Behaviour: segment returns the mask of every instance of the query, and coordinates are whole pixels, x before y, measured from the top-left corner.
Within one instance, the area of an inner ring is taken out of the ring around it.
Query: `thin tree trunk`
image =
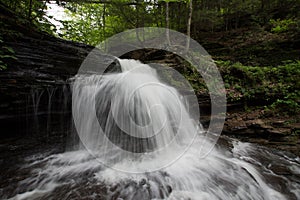
[[[192,14],[193,6],[192,1],[193,0],[190,0],[189,3],[189,13],[187,25],[187,36],[188,36],[187,38],[185,52],[186,53],[188,52],[190,45],[191,28]]]
[[[239,13],[235,13],[235,29],[239,28],[238,27],[239,19]]]
[[[142,34],[143,44],[145,40],[145,34],[144,30],[145,24],[145,19],[146,11],[145,4],[142,3],[141,6],[142,10],[142,14],[141,17],[142,15],[140,25]]]
[[[166,37],[167,43],[170,47],[171,43],[170,41],[169,26],[170,26],[169,23],[169,3],[170,2],[166,1]]]
[[[17,1],[14,1],[13,10],[16,11],[17,7]]]
[[[261,0],[261,11],[264,11],[265,5],[265,1],[263,0]]]
[[[32,7],[33,0],[29,0],[29,5],[28,16],[28,20],[31,21]]]
[[[103,25],[102,29],[103,33],[103,38],[105,51],[106,49],[106,29],[105,31],[106,25],[106,6],[104,3],[103,8],[102,19]]]
[[[143,42],[140,38],[139,29],[140,25],[140,21],[139,17],[140,18],[139,12],[140,8],[139,10],[139,5],[137,4],[136,6],[136,22],[135,27],[137,40],[139,41],[142,46],[143,44]],[[137,0],[137,3],[139,3],[140,3],[140,0]]]

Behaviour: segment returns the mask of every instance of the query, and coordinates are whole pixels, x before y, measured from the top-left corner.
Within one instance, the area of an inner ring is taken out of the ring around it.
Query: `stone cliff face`
[[[29,126],[35,126],[34,123],[38,123],[33,115],[39,115],[39,123],[43,123],[44,119],[43,115],[49,115],[49,111],[52,113],[70,112],[71,96],[68,79],[76,74],[82,62],[88,54],[93,48],[92,46],[66,41],[36,30],[20,21],[11,12],[0,4],[0,16],[1,24],[5,24],[1,31],[1,36],[3,39],[3,45],[12,48],[15,56],[18,60],[7,60],[8,65],[6,70],[0,71],[0,122],[1,132],[0,137],[4,138],[12,136],[19,136],[25,134],[25,129],[29,121]],[[104,57],[99,59],[106,65],[110,62],[115,62],[113,57],[106,55],[100,55]],[[52,116],[52,124],[54,119],[61,118],[57,116]]]

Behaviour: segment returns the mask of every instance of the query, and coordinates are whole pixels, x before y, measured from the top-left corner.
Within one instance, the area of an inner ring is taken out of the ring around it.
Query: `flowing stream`
[[[76,77],[73,86],[73,103],[74,121],[80,141],[78,148],[64,153],[47,155],[42,153],[26,157],[22,166],[19,170],[24,178],[19,180],[13,196],[6,199],[116,199],[120,200],[167,199],[242,199],[269,200],[300,199],[300,161],[298,157],[288,156],[281,152],[223,137],[219,141],[215,148],[209,151],[208,156],[202,156],[201,152],[209,148],[211,141],[205,137],[205,132],[198,120],[193,118],[185,100],[176,89],[163,82],[154,68],[133,60],[120,60],[122,72],[102,75],[81,75]],[[39,95],[34,100],[39,101]],[[52,92],[49,98],[51,100]]]

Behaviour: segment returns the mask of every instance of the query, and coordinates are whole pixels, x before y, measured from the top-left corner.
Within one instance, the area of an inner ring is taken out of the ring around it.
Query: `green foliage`
[[[191,0],[161,0],[141,1],[123,0],[97,1],[67,1],[57,0],[56,2],[68,9],[71,19],[63,20],[64,27],[61,31],[56,30],[55,26],[49,22],[49,16],[46,16],[47,4],[48,1],[32,0],[2,0],[2,3],[36,26],[41,30],[53,34],[58,33],[61,37],[72,40],[91,44],[95,44],[112,35],[131,28],[151,26],[166,27],[166,2],[169,2],[169,20],[170,28],[183,32],[187,30],[188,5]],[[239,0],[222,1],[216,0],[193,0],[192,33],[192,37],[197,38],[199,31],[221,31],[235,29],[243,27],[271,25],[273,33],[280,33],[289,31],[291,26],[295,26],[299,28],[299,0],[289,0],[285,1]],[[277,19],[279,15],[282,19]]]
[[[270,19],[270,22],[273,27],[271,30],[272,32],[276,33],[280,33],[285,32],[289,30],[289,27],[295,26],[297,25],[295,20],[290,19],[286,19],[280,20],[281,19],[273,20],[275,19]]]
[[[22,20],[22,24],[30,23],[36,28],[42,31],[46,32],[50,34],[54,34],[56,31],[55,26],[49,21],[47,15],[46,17],[46,12],[47,8],[46,3],[48,1],[30,0],[2,0],[2,3],[7,7],[14,12],[19,16],[18,20]]]
[[[140,27],[158,26],[162,20],[164,25],[164,18],[160,17],[163,16],[160,9],[159,11],[156,6],[150,7],[147,6],[146,2],[142,1],[136,5],[126,5],[126,3],[132,3],[132,1],[118,0],[110,4],[91,3],[87,4],[68,3],[64,6],[67,10],[66,12],[70,19],[61,21],[63,28],[61,28],[59,35],[66,39],[86,43],[92,45],[96,45],[107,38],[113,35],[129,29]],[[138,36],[142,41],[144,36],[141,32]]]
[[[270,105],[270,109],[271,107],[274,111],[275,109],[279,110],[283,112],[287,112],[293,114],[298,114],[300,110],[300,106],[296,99],[292,98],[291,99],[289,95],[285,97],[283,98],[285,99],[278,99],[273,103]],[[299,99],[299,94],[298,92],[297,96]],[[295,94],[291,94],[294,96],[296,96]]]
[[[5,70],[7,67],[7,61],[14,59],[12,60],[14,60],[18,59],[15,57],[15,53],[14,50],[10,47],[5,45],[3,40],[1,36],[0,37],[0,42],[1,46],[0,51],[0,71]]]
[[[286,112],[295,113],[299,112],[300,106],[299,102],[300,98],[300,61],[287,61],[282,65],[275,67],[259,67],[245,66],[239,63],[232,63],[228,61],[216,61],[223,77],[225,86],[227,91],[228,101],[234,101],[241,100],[250,101],[258,98],[265,98],[266,101],[271,102],[271,104],[268,108],[280,110]]]
[[[60,35],[64,38],[69,40],[81,42],[92,45],[96,45],[103,39],[102,28],[103,25],[101,21],[103,9],[103,5],[99,4],[88,4],[84,5],[74,4],[68,4],[68,10],[65,11],[70,18],[71,19],[66,21],[62,21],[63,27],[60,31]]]
[[[66,2],[65,6],[68,10],[68,15],[72,18],[62,21],[64,28],[58,32],[60,36],[66,39],[87,43],[93,45],[97,44],[110,36],[128,29],[139,27],[166,27],[166,2],[169,2],[169,27],[178,31],[186,33],[187,29],[188,7],[189,0],[160,0],[142,1],[120,0],[116,0],[103,3]],[[271,25],[272,32],[279,33],[289,31],[291,26],[297,25],[299,20],[298,13],[299,2],[295,0],[281,1],[277,0],[273,1],[249,0],[232,0],[228,1],[206,0],[193,0],[192,32],[191,36],[198,40],[198,32],[203,31],[221,31],[235,29],[249,26],[258,28]],[[137,36],[142,42],[143,38],[142,33],[138,33]],[[283,20],[274,20],[278,14]]]

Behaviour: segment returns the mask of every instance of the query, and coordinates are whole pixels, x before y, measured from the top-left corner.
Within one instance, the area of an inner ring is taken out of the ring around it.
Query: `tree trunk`
[[[193,7],[192,0],[190,0],[189,3],[189,13],[187,25],[187,36],[188,36],[187,38],[185,52],[187,53],[189,49],[190,45],[190,41],[191,29],[192,13]]]
[[[264,11],[265,5],[265,1],[263,0],[261,0],[261,11]]]
[[[32,7],[33,0],[29,0],[29,5],[28,16],[28,20],[31,21]]]
[[[136,25],[135,23],[136,31],[136,35],[137,39],[140,43],[143,47],[143,42],[140,38],[140,34],[139,30],[140,24],[140,16],[139,14],[140,8],[138,4],[136,6]],[[137,0],[137,3],[140,3],[140,0]]]
[[[104,47],[106,51],[106,29],[105,31],[106,23],[106,6],[104,3],[103,8],[102,19],[103,23],[102,32],[103,30],[103,35]]]
[[[170,2],[166,1],[166,36],[167,44],[170,46],[171,45],[169,31],[169,3]]]
[[[239,14],[237,11],[235,14],[235,29],[239,28],[238,27],[239,19]]]

